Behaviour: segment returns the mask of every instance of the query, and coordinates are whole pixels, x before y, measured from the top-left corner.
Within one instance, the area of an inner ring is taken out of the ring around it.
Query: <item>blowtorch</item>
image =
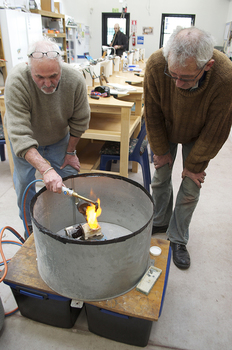
[[[95,212],[97,212],[98,208],[98,202],[88,199],[78,194],[71,189],[68,188],[64,186],[62,186],[62,192],[66,195],[67,195],[71,196],[76,197],[85,201],[91,203],[95,205]]]

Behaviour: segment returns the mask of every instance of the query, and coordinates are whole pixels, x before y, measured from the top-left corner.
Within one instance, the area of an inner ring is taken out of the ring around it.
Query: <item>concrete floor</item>
[[[232,319],[231,315],[232,295],[232,277],[231,260],[232,242],[231,237],[232,189],[231,183],[232,163],[232,138],[230,138],[216,157],[210,164],[207,170],[207,177],[202,189],[200,201],[194,214],[190,228],[190,238],[188,247],[191,257],[191,266],[189,270],[181,271],[171,262],[168,285],[162,314],[158,321],[153,324],[147,350],[179,349],[184,350],[218,350],[231,349],[232,339]],[[109,340],[89,332],[85,312],[81,312],[73,329],[61,329],[33,321],[22,316],[19,311],[12,316],[5,318],[3,328],[0,334],[0,348],[6,350],[32,349],[61,350],[73,349],[86,350],[128,350],[139,349],[136,347]],[[18,209],[16,205],[16,197],[12,182],[8,160],[0,163],[0,209],[1,227],[10,226],[23,235],[24,230],[23,225],[18,216]],[[17,306],[9,287],[1,282],[0,287],[0,294],[6,313]],[[174,169],[173,180],[175,193],[179,185],[181,176],[181,160],[179,151]],[[7,258],[13,257],[18,248],[11,245],[5,245],[4,249]],[[136,174],[129,173],[131,179],[142,183],[141,170]],[[9,231],[5,231],[8,238],[15,239]],[[165,234],[161,234],[156,236],[165,239]],[[153,174],[153,164],[151,170]]]

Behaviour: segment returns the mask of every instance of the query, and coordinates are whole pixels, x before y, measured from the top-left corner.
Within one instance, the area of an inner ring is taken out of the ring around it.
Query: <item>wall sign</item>
[[[144,45],[144,36],[137,36],[137,44]]]
[[[137,33],[137,20],[132,20],[131,23],[131,32],[133,33]]]
[[[143,33],[141,34],[149,35],[153,35],[153,27],[143,27]]]

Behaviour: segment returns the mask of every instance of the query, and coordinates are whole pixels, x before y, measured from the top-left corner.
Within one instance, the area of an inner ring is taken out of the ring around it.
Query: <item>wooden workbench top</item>
[[[108,106],[112,108],[112,107],[125,108],[131,109],[133,105],[133,102],[121,101],[123,100],[116,99],[112,96],[108,96],[110,97],[101,97],[98,99],[93,99],[89,97],[88,98],[89,103],[91,108],[94,106],[98,105],[102,107],[106,106],[106,107]]]
[[[151,260],[155,260],[154,265],[162,270],[162,273],[150,292],[147,296],[134,288],[129,292],[115,298],[103,301],[95,302],[89,302],[87,303],[98,307],[129,316],[141,318],[153,321],[157,321],[158,320],[161,303],[163,292],[169,249],[169,242],[165,240],[151,238],[151,245],[159,246],[162,250],[161,256],[156,257],[150,256]],[[40,276],[37,268],[36,253],[33,233],[11,260],[8,265],[8,272],[4,282],[36,290],[42,292],[59,295],[47,286]]]

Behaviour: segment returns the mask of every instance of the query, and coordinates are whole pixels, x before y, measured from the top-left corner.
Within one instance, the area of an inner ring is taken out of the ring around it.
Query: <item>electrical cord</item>
[[[3,251],[2,244],[12,244],[20,246],[22,246],[25,241],[25,239],[13,228],[9,226],[4,226],[0,231],[0,254],[3,260],[4,261],[0,262],[0,266],[4,266],[4,272],[1,278],[0,279],[0,283],[4,280],[7,274],[8,268],[7,264],[12,259],[6,259]],[[26,236],[27,238],[31,235],[28,225],[26,217],[26,201],[28,192],[31,186],[36,182],[43,182],[42,178],[31,182],[26,188],[23,195],[22,200],[22,204],[23,222],[25,230]],[[16,241],[8,240],[2,240],[5,230],[9,230],[12,233],[18,238],[20,242]],[[18,311],[18,308],[15,309],[5,314],[6,318],[8,316],[14,315],[13,314]]]
[[[13,244],[17,245],[22,246],[25,241],[23,237],[21,237],[19,233],[11,227],[10,226],[6,226],[0,230],[0,254],[2,257],[3,261],[1,263],[0,261],[0,266],[4,265],[4,271],[3,275],[0,279],[0,283],[3,281],[7,274],[8,268],[7,263],[12,259],[6,259],[3,251],[2,244]],[[7,229],[15,235],[20,241],[21,242],[16,241],[6,240],[2,241],[4,231],[7,230]],[[9,312],[5,313],[6,318],[7,317],[10,316],[16,312],[18,311],[18,307],[13,310]]]

